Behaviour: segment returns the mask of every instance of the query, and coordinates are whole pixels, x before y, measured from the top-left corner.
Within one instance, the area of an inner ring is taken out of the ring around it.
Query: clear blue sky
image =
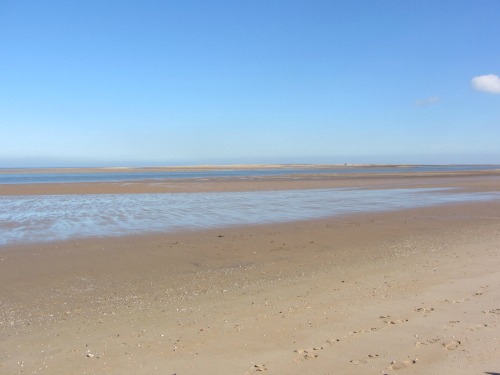
[[[363,1],[259,1],[152,1],[0,0],[0,167],[34,166],[160,165],[206,163],[347,163],[500,163],[500,0],[430,1],[367,0]]]

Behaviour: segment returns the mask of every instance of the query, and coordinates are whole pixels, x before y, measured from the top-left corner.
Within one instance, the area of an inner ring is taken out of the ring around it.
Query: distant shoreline
[[[261,170],[284,169],[305,169],[318,170],[334,168],[346,169],[367,168],[386,168],[390,169],[397,168],[446,167],[469,167],[473,169],[479,167],[498,167],[500,170],[500,164],[367,164],[346,163],[342,164],[228,164],[200,165],[156,166],[132,167],[125,166],[103,167],[35,167],[11,168],[0,168],[0,174],[31,173],[94,173],[125,172],[130,173],[139,172],[172,172],[195,171],[212,171],[235,170]]]

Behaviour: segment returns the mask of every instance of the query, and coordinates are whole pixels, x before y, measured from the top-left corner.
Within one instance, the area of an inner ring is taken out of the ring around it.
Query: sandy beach
[[[308,221],[161,234],[90,239],[0,247],[0,374],[361,374],[500,374],[500,201],[451,204],[389,212],[365,213]],[[500,191],[499,172],[422,174],[418,175],[273,177],[244,180],[227,179],[138,182],[133,184],[109,183],[53,184],[0,186],[0,195],[29,194],[55,194],[271,190],[326,187],[390,188],[397,187],[455,187],[467,191]]]

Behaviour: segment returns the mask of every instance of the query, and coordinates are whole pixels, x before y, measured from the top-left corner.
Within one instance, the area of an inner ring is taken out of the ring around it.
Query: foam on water
[[[493,193],[459,193],[449,189],[400,189],[378,190],[334,189],[314,189],[306,190],[243,192],[179,193],[172,194],[84,195],[0,196],[0,245],[19,243],[39,242],[77,238],[109,236],[153,232],[170,232],[185,229],[208,228],[247,224],[257,224],[304,220],[358,212],[383,211],[456,202],[499,199],[500,195]]]

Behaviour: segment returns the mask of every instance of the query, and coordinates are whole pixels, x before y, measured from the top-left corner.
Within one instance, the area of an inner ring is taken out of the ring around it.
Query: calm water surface
[[[0,245],[61,240],[76,238],[114,236],[118,235],[176,231],[184,229],[203,229],[246,224],[258,224],[304,220],[360,212],[383,211],[467,201],[498,200],[500,195],[496,193],[460,193],[451,189],[400,189],[378,190],[334,189],[243,192],[182,193],[168,194],[128,194],[13,196],[0,196]]]
[[[31,173],[28,168],[22,173],[12,173],[5,169],[0,171],[0,184],[21,184],[44,183],[62,183],[95,182],[140,181],[140,180],[173,179],[186,178],[190,179],[228,177],[239,178],[247,178],[267,176],[279,176],[293,174],[340,174],[363,173],[393,173],[416,172],[438,172],[496,170],[500,170],[500,165],[434,165],[426,166],[392,167],[388,166],[370,167],[359,167],[351,166],[324,168],[291,168],[269,169],[243,169],[184,171],[171,171],[155,172],[151,171],[131,172],[122,171],[118,172],[66,173]]]

